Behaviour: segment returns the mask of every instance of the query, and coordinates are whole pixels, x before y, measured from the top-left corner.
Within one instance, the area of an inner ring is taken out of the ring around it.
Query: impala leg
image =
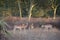
[[[20,28],[20,32],[22,29],[23,28]]]
[[[15,33],[16,28],[14,28],[13,31]]]

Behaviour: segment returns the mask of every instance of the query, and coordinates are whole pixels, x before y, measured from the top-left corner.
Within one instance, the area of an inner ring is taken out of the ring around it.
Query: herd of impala
[[[14,24],[14,29],[12,30],[16,31],[16,29],[23,30],[24,30],[28,27],[28,29],[33,29],[34,28],[34,24],[33,23],[30,25],[27,23],[27,24],[15,25]],[[50,29],[52,29],[53,26],[50,24],[44,24],[46,25],[41,25],[41,28]],[[29,27],[27,26],[29,25]]]

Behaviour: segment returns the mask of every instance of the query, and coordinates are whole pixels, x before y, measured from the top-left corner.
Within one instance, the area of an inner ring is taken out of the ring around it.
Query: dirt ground
[[[60,40],[60,31],[54,28],[52,29],[48,29],[50,30],[39,28],[34,28],[36,29],[32,29],[28,30],[30,29],[22,30],[17,30],[14,32],[13,30],[9,31],[8,31],[11,35],[12,36],[8,36],[8,40]]]

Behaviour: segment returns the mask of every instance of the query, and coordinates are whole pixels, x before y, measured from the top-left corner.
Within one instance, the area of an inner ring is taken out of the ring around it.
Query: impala
[[[22,30],[23,29],[24,31],[27,27],[27,25],[23,24],[21,25],[14,25],[14,29],[13,29],[15,33],[16,28],[17,29]]]
[[[40,27],[47,29],[51,29],[52,27],[52,25],[48,24],[44,25],[43,25]]]

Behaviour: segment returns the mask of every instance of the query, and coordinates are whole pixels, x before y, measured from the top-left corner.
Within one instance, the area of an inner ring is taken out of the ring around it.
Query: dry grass
[[[38,28],[34,28],[36,29],[26,30],[17,31],[17,29],[15,33],[12,32],[14,31],[8,31],[10,32],[12,36],[7,38],[9,38],[9,40],[60,40],[60,31],[54,28],[54,29],[49,30]]]

